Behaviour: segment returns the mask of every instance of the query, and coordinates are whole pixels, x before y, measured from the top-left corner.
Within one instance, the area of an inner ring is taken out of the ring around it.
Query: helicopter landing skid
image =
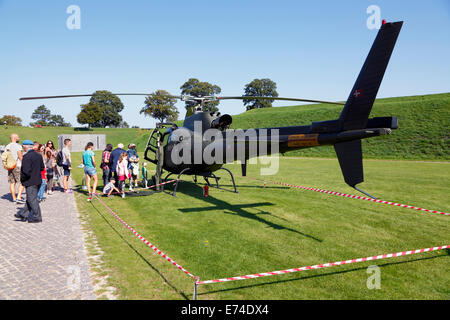
[[[234,177],[231,171],[226,168],[221,168],[218,170],[223,170],[227,171],[230,175],[233,185],[234,191],[223,188],[220,186],[219,181],[221,177],[216,176],[213,172],[209,172],[202,174],[198,174],[194,175],[194,181],[197,185],[198,180],[197,179],[198,175],[199,176],[203,177],[206,182],[208,186],[217,188],[217,189],[238,193],[234,178]],[[172,195],[176,198],[176,193],[178,185],[181,180],[180,181],[181,176],[190,170],[190,168],[186,168],[179,173],[175,185],[174,190]],[[212,185],[208,179],[209,178],[211,178],[215,179],[215,185]],[[165,180],[167,181],[168,177],[173,174],[171,173],[170,173],[166,176]]]

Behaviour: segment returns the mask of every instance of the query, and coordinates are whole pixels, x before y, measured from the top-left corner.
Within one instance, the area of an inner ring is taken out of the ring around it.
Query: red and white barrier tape
[[[178,181],[180,179],[175,179],[168,181],[158,184],[157,184],[150,186],[146,187],[134,188],[135,190],[138,189],[149,189],[154,187],[163,185]]]
[[[406,208],[433,213],[436,213],[448,216],[450,216],[450,213],[443,212],[435,210],[426,209],[418,207],[403,204],[377,199],[367,197],[348,194],[327,190],[317,188],[300,186],[279,182],[273,181],[269,181],[275,184],[287,186],[295,188],[307,190],[323,193],[355,199],[370,201],[378,203],[391,205]],[[262,180],[251,178],[250,179],[261,181]]]
[[[212,280],[201,281],[197,281],[197,284],[207,284],[240,280],[256,278],[277,275],[296,272],[307,270],[317,269],[335,266],[362,262],[389,258],[427,252],[435,251],[450,248],[450,245],[445,245],[441,246],[433,247],[430,248],[413,250],[375,256],[368,257],[335,262],[315,265],[296,268],[277,271],[261,273],[247,275],[234,277],[224,278]]]
[[[111,209],[96,195],[96,199],[119,221],[136,236],[145,244],[156,252],[156,253],[164,258],[179,269],[189,276],[197,280],[198,278],[185,269],[180,265],[173,260],[142,236],[135,230],[130,226],[123,220]]]
[[[154,187],[163,185],[173,182],[178,181],[178,179],[174,179],[172,180],[158,184],[153,185],[146,188],[147,189],[153,188]]]

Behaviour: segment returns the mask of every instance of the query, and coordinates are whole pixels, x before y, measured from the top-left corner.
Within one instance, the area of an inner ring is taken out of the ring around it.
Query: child
[[[118,188],[115,187],[115,179],[113,178],[111,178],[110,182],[105,185],[103,189],[103,194],[109,198],[114,190],[118,192],[118,193],[122,193],[121,192]]]
[[[119,189],[121,190],[122,194],[122,198],[125,198],[125,181],[126,179],[131,177],[130,173],[128,169],[128,164],[127,157],[128,157],[127,153],[122,153],[118,161],[116,169],[116,172],[119,178]]]
[[[133,182],[134,180],[135,188],[139,187],[138,186],[139,166],[139,163],[137,162],[131,162],[131,163],[129,166],[129,170],[131,175],[130,182],[129,190],[132,191],[133,191],[132,185],[133,187]],[[132,161],[131,158],[130,161]]]
[[[133,181],[136,188],[138,187],[139,164],[139,157],[136,150],[136,144],[132,143],[128,145],[127,156],[128,154],[128,171],[129,169],[131,175],[130,180],[129,190],[133,192]]]
[[[147,163],[145,162],[143,162],[142,167],[142,179],[143,179],[142,181],[145,188],[148,188],[148,174],[147,167],[146,169]]]

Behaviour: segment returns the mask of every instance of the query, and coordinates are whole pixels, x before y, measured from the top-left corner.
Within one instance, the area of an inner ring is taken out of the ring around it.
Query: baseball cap
[[[34,142],[30,140],[25,140],[22,142],[22,146],[23,145],[33,146],[34,144]]]

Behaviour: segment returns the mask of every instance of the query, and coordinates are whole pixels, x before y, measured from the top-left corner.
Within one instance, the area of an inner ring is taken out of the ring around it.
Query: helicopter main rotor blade
[[[253,96],[227,96],[223,97],[216,97],[217,100],[229,100],[233,99],[248,100],[253,100],[257,99],[264,100],[273,100],[294,101],[309,102],[316,103],[321,103],[332,104],[343,105],[346,103],[337,102],[333,102],[320,100],[304,99],[294,98],[274,97]]]
[[[92,94],[80,94],[76,95],[69,95],[49,96],[29,97],[23,97],[18,100],[28,100],[47,99],[62,98],[81,97],[89,97],[94,95]],[[147,96],[152,95],[149,93],[112,93],[115,95],[126,95],[143,96]],[[170,95],[169,97],[180,99],[180,97],[178,96],[172,96]]]
[[[204,101],[212,100],[210,101],[219,100],[253,100],[257,99],[264,100],[274,100],[293,101],[331,104],[344,105],[345,103],[338,102],[334,102],[319,100],[306,99],[292,98],[276,97],[254,96],[229,96],[217,97],[211,96],[203,97],[183,96],[167,95],[168,97],[182,100],[183,101],[199,101],[206,100]],[[26,97],[22,97],[18,100],[28,100],[51,99],[63,98],[82,97],[90,97],[95,94],[78,94],[76,95],[66,95],[48,96]],[[137,96],[148,96],[152,93],[112,93],[118,96],[120,95]]]

